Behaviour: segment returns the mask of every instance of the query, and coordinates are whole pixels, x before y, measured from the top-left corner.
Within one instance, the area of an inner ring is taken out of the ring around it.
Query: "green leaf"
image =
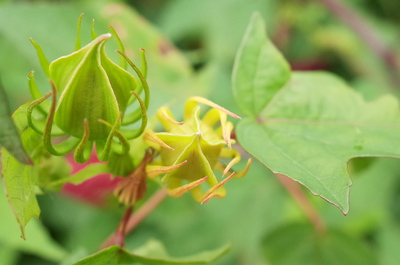
[[[367,157],[358,158],[352,159],[348,165],[348,170],[351,176],[353,184],[351,188],[350,200],[351,204],[351,210],[349,215],[344,216],[334,207],[322,207],[320,212],[327,224],[333,227],[340,227],[353,235],[362,236],[381,229],[381,228],[389,226],[386,224],[398,208],[396,203],[396,207],[388,207],[397,193],[396,188],[399,178],[400,164],[398,159]],[[384,175],[384,179],[378,176]]]
[[[111,265],[115,265],[120,264],[119,261],[122,255],[123,257],[125,253],[124,249],[123,251],[119,246],[112,246],[110,247],[102,250],[77,262],[72,264],[75,265],[100,265],[104,264]]]
[[[27,253],[33,254],[52,261],[61,261],[66,255],[65,250],[60,247],[50,236],[43,225],[37,220],[32,220],[26,228],[27,240],[23,240],[18,236],[20,232],[13,213],[8,204],[1,183],[0,186],[0,210],[1,214],[0,223],[0,227],[2,227],[2,231],[0,234],[0,256],[3,264],[15,264],[4,259],[14,252],[14,257],[20,251]],[[2,250],[8,250],[8,255],[3,255]],[[9,258],[11,258],[12,254]]]
[[[216,260],[226,253],[229,249],[229,246],[225,246],[213,251],[206,251],[192,256],[181,258],[171,258],[166,252],[162,244],[155,240],[151,240],[144,246],[138,250],[139,255],[131,253],[117,246],[112,246],[106,249],[104,249],[86,258],[74,263],[74,265],[101,265],[106,264],[110,265],[139,263],[146,265],[173,265],[178,264],[182,265],[191,264],[207,264]]]
[[[375,257],[369,249],[359,241],[347,235],[335,230],[328,230],[323,234],[317,234],[311,225],[292,224],[279,229],[266,236],[264,240],[262,249],[268,264],[275,265],[318,265],[322,264],[327,265],[374,265],[378,263]]]
[[[35,189],[35,185],[37,177],[37,170],[33,167],[19,163],[6,149],[2,149],[2,162],[4,182],[6,187],[8,200],[14,212],[21,229],[22,237],[25,239],[24,228],[33,216],[39,218],[40,213],[40,209],[36,199]]]
[[[38,177],[38,169],[34,166],[22,164],[13,157],[4,147],[2,150],[2,159],[1,164],[5,187],[8,199],[20,226],[23,238],[25,238],[24,232],[24,228],[33,216],[39,217],[40,211],[36,198],[35,192],[35,188]],[[43,145],[41,139],[41,135],[37,134],[34,130],[28,127],[26,117],[27,105],[22,106],[14,113],[13,118],[16,125],[21,134],[21,138],[23,146],[31,157],[34,163],[38,163],[43,153]]]
[[[276,94],[290,78],[290,66],[271,42],[266,35],[265,23],[259,14],[255,13],[252,18],[245,35],[240,48],[236,57],[233,73],[233,91],[236,102],[242,112],[249,116],[254,117],[260,113]]]
[[[32,162],[23,147],[21,143],[17,129],[14,124],[11,118],[11,113],[9,109],[9,103],[8,105],[7,95],[0,81],[0,123],[2,127],[0,131],[0,148],[2,146],[8,150],[18,161],[24,164],[31,164]]]
[[[247,151],[275,173],[285,175],[306,186],[311,192],[324,198],[341,209],[346,214],[349,209],[349,189],[351,182],[347,169],[347,163],[352,157],[374,156],[400,157],[400,117],[398,101],[394,97],[386,96],[372,102],[365,102],[359,94],[349,88],[345,83],[335,76],[323,72],[309,73],[292,73],[292,78],[282,91],[274,98],[257,119],[244,119],[239,123],[237,128],[238,140]]]

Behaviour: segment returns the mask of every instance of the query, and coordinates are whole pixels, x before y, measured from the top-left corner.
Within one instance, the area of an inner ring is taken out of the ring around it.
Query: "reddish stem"
[[[115,233],[115,244],[121,246],[123,249],[125,242],[125,235],[127,234],[126,231],[127,224],[130,218],[133,211],[133,206],[131,206],[127,208],[121,221],[117,228],[117,230]]]
[[[311,203],[300,187],[297,183],[286,176],[281,174],[276,174],[279,180],[292,197],[294,198],[308,218],[313,225],[317,233],[321,235],[325,233],[325,224],[323,220],[316,209]]]
[[[377,54],[386,65],[388,69],[392,70],[392,76],[395,83],[399,82],[399,78],[393,70],[396,70],[400,69],[400,64],[397,53],[388,48],[380,39],[379,37],[362,17],[357,14],[357,12],[340,0],[317,0],[322,3],[336,16],[353,29],[356,34],[366,43],[375,54]]]
[[[122,236],[122,242],[126,235],[130,232],[148,215],[164,200],[167,194],[166,189],[161,189],[154,194],[141,208],[134,213],[130,214],[132,212],[127,210],[122,220],[115,233],[110,236],[104,243],[101,248],[106,248],[112,245],[117,245],[124,246],[120,244],[121,242],[121,231],[123,231]]]

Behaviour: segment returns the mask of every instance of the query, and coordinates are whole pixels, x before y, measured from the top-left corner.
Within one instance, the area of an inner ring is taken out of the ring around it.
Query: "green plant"
[[[142,67],[141,71],[130,59],[118,34],[118,27],[110,28],[112,34],[96,35],[92,24],[92,42],[80,49],[80,32],[82,15],[79,20],[75,52],[49,63],[39,45],[32,41],[45,75],[50,81],[51,92],[42,95],[31,71],[28,76],[33,100],[19,107],[10,118],[5,108],[2,117],[6,126],[2,136],[2,173],[7,197],[25,239],[25,227],[33,216],[39,217],[40,211],[37,194],[60,191],[66,183],[79,184],[104,172],[119,179],[113,190],[116,198],[110,203],[113,208],[124,206],[121,220],[113,234],[94,255],[69,255],[70,260],[63,260],[69,264],[202,264],[214,262],[229,251],[230,245],[183,258],[171,258],[159,241],[151,240],[131,252],[125,249],[127,235],[133,228],[132,221],[142,209],[150,211],[167,195],[178,197],[189,191],[196,201],[208,205],[213,197],[235,196],[234,192],[225,192],[231,187],[244,185],[248,178],[265,171],[256,163],[257,172],[251,174],[251,157],[239,172],[234,171],[243,156],[251,156],[273,172],[304,209],[311,223],[285,223],[262,239],[262,252],[270,264],[343,264],[378,264],[375,255],[351,235],[324,223],[309,202],[304,203],[304,193],[292,180],[298,182],[317,195],[339,208],[345,215],[349,213],[350,169],[356,174],[362,174],[363,170],[349,165],[349,161],[362,157],[400,157],[399,143],[400,121],[398,100],[390,94],[368,102],[336,75],[326,72],[295,71],[267,37],[265,22],[257,12],[251,18],[235,60],[232,78],[232,90],[235,103],[229,106],[243,114],[243,118],[206,98],[195,86],[202,87],[201,76],[195,76],[178,63],[176,68],[170,68],[167,63],[180,62],[179,56],[173,57],[174,50],[147,27],[141,34],[150,46],[156,44],[161,57],[147,53],[150,58],[148,76],[144,50],[140,52]],[[85,163],[91,157],[94,143],[98,159],[106,163],[92,163],[74,174],[63,156],[74,150],[74,162]],[[105,42],[114,35],[122,59],[119,66],[113,63],[105,53]],[[171,87],[183,83],[180,88],[166,97],[158,82],[171,82]],[[49,259],[59,261],[68,256],[64,250],[52,250],[57,254]],[[184,113],[173,98],[179,96],[185,102]],[[242,176],[248,176],[225,187],[229,179]],[[200,103],[211,108],[202,117]],[[155,119],[146,120],[154,114],[166,131],[159,128]],[[138,79],[125,69],[127,62],[137,75]],[[228,120],[228,116],[240,119],[236,124]],[[242,190],[250,197],[253,190]],[[141,126],[132,125],[140,119]],[[186,89],[189,83],[196,89]],[[293,248],[298,251],[288,256]],[[62,142],[54,146],[53,141]]]

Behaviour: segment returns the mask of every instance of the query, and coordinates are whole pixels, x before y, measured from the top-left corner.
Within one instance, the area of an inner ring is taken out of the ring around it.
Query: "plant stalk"
[[[113,245],[121,245],[121,231],[123,231],[122,240],[142,221],[166,198],[167,192],[165,188],[163,188],[155,193],[144,205],[135,212],[131,213],[128,208],[115,233],[110,236],[104,243],[101,248],[102,249],[106,248]]]
[[[298,184],[294,181],[290,179],[286,176],[281,174],[276,174],[279,180],[284,187],[295,200],[299,205],[303,211],[314,227],[318,235],[322,235],[325,233],[326,227],[324,222],[322,218],[316,209],[311,203]]]
[[[390,72],[393,85],[397,85],[400,84],[400,77],[398,74],[398,70],[400,70],[400,63],[399,56],[396,52],[392,50],[383,43],[378,35],[359,14],[344,2],[340,0],[317,0],[326,6],[328,10],[329,10],[336,16],[351,28],[382,61],[383,61]]]

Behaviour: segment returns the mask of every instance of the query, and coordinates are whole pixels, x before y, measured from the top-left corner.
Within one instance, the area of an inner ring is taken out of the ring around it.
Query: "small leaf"
[[[17,220],[20,225],[22,236],[25,240],[24,228],[33,216],[39,218],[40,211],[35,192],[35,185],[37,177],[37,172],[34,167],[19,163],[6,149],[2,149],[2,157],[3,161],[2,165],[3,169],[4,182],[6,187],[8,200],[16,216]]]
[[[280,53],[266,36],[265,23],[259,14],[255,13],[252,18],[236,57],[233,73],[233,91],[237,104],[243,113],[249,116],[253,117],[257,116],[268,103],[290,78],[290,66]]]
[[[60,261],[64,259],[66,255],[65,250],[58,245],[50,236],[39,220],[32,220],[26,229],[26,232],[28,239],[24,241],[19,238],[18,235],[20,233],[18,225],[15,222],[15,218],[12,211],[9,206],[4,193],[2,184],[0,182],[0,213],[1,211],[0,226],[3,228],[0,234],[0,249],[7,249],[11,254],[15,251],[21,251],[39,256],[46,259],[54,261]],[[17,264],[12,262],[7,262],[6,256],[0,251],[0,255],[2,264]],[[18,252],[13,254],[19,254]]]
[[[17,129],[14,124],[11,118],[11,113],[9,109],[9,105],[8,103],[7,96],[0,81],[0,122],[1,126],[0,135],[0,148],[2,146],[8,150],[18,161],[24,164],[33,164],[23,147],[21,143]]]
[[[6,191],[9,202],[20,225],[23,239],[25,237],[24,228],[33,216],[39,217],[40,211],[36,198],[35,192],[35,188],[38,177],[38,169],[34,166],[22,164],[13,157],[4,147],[1,151],[2,155],[1,167]],[[34,130],[28,127],[26,116],[27,108],[27,104],[20,107],[13,115],[13,119],[18,129],[21,133],[22,144],[32,158],[33,162],[38,163],[43,153],[43,149],[44,147],[41,140],[41,135],[37,134]]]
[[[313,193],[324,198],[338,207],[346,214],[349,209],[349,189],[351,182],[347,169],[347,162],[354,157],[377,156],[400,157],[400,117],[398,101],[394,97],[386,96],[372,102],[365,102],[361,96],[336,77],[326,73],[295,73],[287,85],[264,110],[257,120],[251,119],[242,120],[237,127],[238,140],[247,151],[275,173],[283,174],[304,185]]]
[[[317,234],[312,226],[297,224],[293,224],[281,228],[268,235],[265,238],[263,244],[263,252],[268,263],[272,265],[318,265],[322,264],[337,265],[378,265],[376,258],[368,248],[359,241],[347,235],[335,230],[329,230],[322,234]]]
[[[101,265],[106,264],[110,265],[139,263],[145,265],[182,265],[207,264],[216,260],[226,253],[229,250],[230,246],[225,246],[213,251],[206,251],[192,256],[180,258],[171,258],[166,252],[163,246],[158,241],[152,240],[138,250],[140,253],[146,255],[138,255],[131,253],[126,250],[122,249],[118,246],[112,246],[106,249],[104,249],[96,253],[73,264],[74,265]]]

